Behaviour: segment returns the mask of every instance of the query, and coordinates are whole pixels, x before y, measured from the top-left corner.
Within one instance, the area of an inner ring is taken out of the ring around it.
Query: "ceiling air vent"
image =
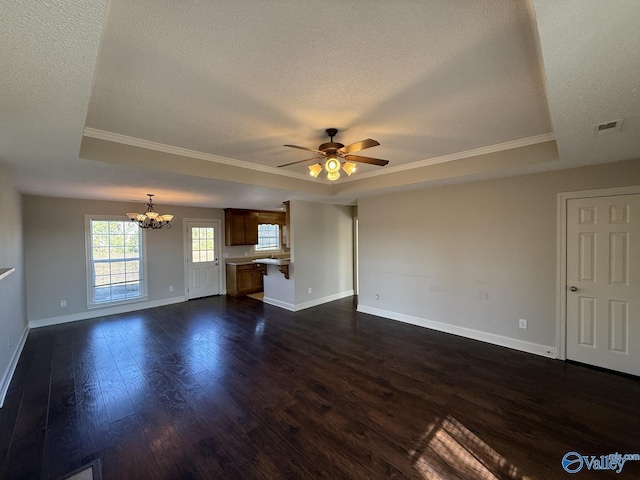
[[[623,120],[619,118],[618,120],[614,120],[602,123],[594,126],[594,135],[598,136],[615,133],[620,133],[621,131]]]

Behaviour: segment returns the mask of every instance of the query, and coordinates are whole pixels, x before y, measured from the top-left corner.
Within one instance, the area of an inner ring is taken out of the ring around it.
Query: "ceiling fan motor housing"
[[[339,149],[344,147],[343,143],[333,142],[322,143],[317,149],[328,154],[332,153],[336,153]]]

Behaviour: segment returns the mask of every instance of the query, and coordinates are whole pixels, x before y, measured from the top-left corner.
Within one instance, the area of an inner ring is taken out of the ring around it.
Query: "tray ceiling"
[[[343,1],[211,2],[153,0],[65,1],[52,5],[9,4],[1,26],[8,35],[0,53],[8,60],[10,93],[1,98],[8,113],[0,137],[0,160],[10,165],[20,189],[27,193],[134,200],[151,187],[170,196],[169,201],[198,205],[274,207],[286,198],[306,198],[350,203],[360,196],[399,188],[639,157],[638,127],[638,63],[631,46],[640,43],[635,26],[640,15],[636,2],[622,2],[616,10],[594,2],[515,2],[511,0],[399,2]],[[332,185],[307,177],[305,164],[277,170],[276,165],[306,158],[306,153],[282,147],[286,142],[317,148],[328,126],[340,129],[336,140],[346,144],[370,137],[382,143],[366,154],[392,161],[387,167],[362,166],[356,175]],[[582,148],[595,123],[624,116],[625,135]],[[218,188],[225,195],[202,197],[202,187]],[[588,5],[597,6],[584,15],[574,15]],[[602,70],[615,66],[607,78]]]

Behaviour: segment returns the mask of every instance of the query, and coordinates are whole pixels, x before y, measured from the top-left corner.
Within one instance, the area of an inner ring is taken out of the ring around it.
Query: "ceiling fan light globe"
[[[326,162],[324,168],[325,166],[325,170],[329,173],[335,173],[339,172],[341,166],[340,163],[336,157],[329,157]]]
[[[342,168],[345,173],[349,176],[356,171],[357,166],[356,163],[347,161],[343,163]]]
[[[314,164],[308,167],[310,175],[315,178],[319,175],[322,170],[322,165],[318,163],[319,164]]]
[[[334,181],[340,178],[340,173],[338,172],[328,172],[327,175],[327,179],[331,181]]]

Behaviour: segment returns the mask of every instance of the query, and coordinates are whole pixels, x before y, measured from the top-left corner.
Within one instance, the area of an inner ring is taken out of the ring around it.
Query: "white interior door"
[[[568,200],[567,212],[567,358],[601,367],[636,375],[640,375],[640,194]]]
[[[191,299],[220,294],[219,270],[219,222],[186,221],[186,253],[187,299]]]

